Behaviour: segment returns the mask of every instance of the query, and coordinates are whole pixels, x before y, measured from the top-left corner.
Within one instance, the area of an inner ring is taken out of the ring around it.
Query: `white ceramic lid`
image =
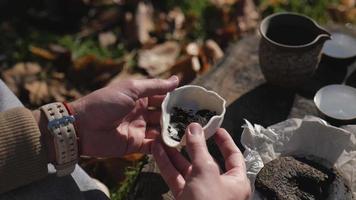
[[[344,59],[349,58],[356,56],[356,39],[348,35],[340,33],[332,33],[332,39],[325,42],[325,43],[322,50],[324,54],[329,56],[331,57]]]

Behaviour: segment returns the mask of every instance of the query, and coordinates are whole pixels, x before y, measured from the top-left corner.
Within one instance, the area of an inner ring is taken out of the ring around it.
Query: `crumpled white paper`
[[[346,184],[350,187],[354,200],[356,196],[356,130],[355,126],[347,126],[343,128],[334,127],[319,118],[311,116],[307,116],[303,119],[293,118],[271,126],[267,128],[257,125],[253,125],[246,120],[246,124],[241,138],[241,142],[246,149],[244,153],[248,175],[254,192],[254,185],[255,179],[259,171],[263,168],[264,164],[281,156],[291,156],[316,157],[324,159],[321,164],[328,167],[334,167],[342,176],[345,180]],[[335,194],[331,199],[351,199],[340,194]],[[251,199],[257,200],[262,199],[256,191]],[[345,188],[341,188],[343,191]]]

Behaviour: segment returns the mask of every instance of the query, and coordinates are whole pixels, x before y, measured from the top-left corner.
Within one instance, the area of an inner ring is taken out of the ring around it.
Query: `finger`
[[[160,127],[158,126],[154,126],[150,127],[147,127],[146,130],[146,134],[145,138],[148,139],[153,139],[160,135]]]
[[[126,153],[134,153],[138,151],[139,151],[140,148],[145,137],[146,125],[146,123],[142,120],[135,120],[131,122],[130,121],[128,128],[127,148]]]
[[[172,163],[179,172],[185,177],[190,173],[192,167],[189,161],[175,148],[166,147],[165,149]]]
[[[233,174],[245,173],[246,168],[245,165],[244,158],[241,152],[237,146],[235,144],[229,133],[224,129],[220,128],[217,132],[214,137],[214,139],[220,150],[225,160],[225,165],[226,169],[230,175]]]
[[[154,139],[144,139],[142,142],[142,144],[139,150],[139,153],[148,154],[152,154],[152,150],[153,144],[155,141]]]
[[[149,111],[145,112],[144,117],[148,125],[153,126],[160,125],[161,111],[156,110],[154,111]]]
[[[161,144],[156,140],[153,144],[152,148],[152,152],[160,171],[163,178],[171,190],[174,196],[177,197],[179,193],[183,190],[185,183],[185,181],[183,177],[172,164],[163,148]]]
[[[173,76],[166,80],[160,79],[154,79],[136,80],[135,85],[134,83],[134,88],[130,88],[132,93],[133,92],[137,99],[144,97],[152,96],[157,95],[163,95],[170,91],[171,91],[177,87],[179,83],[179,80],[177,76]]]
[[[186,130],[187,148],[188,153],[191,159],[192,163],[194,167],[195,168],[200,170],[213,163],[215,165],[214,161],[208,151],[202,127],[197,123],[193,123],[188,126]]]
[[[154,96],[148,97],[148,106],[153,107],[161,108],[160,107],[166,95],[156,95]]]

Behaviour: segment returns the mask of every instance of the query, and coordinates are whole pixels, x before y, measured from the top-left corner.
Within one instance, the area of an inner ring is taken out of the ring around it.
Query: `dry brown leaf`
[[[124,24],[122,29],[124,34],[125,40],[126,42],[129,46],[135,44],[139,42],[138,37],[138,32],[133,13],[129,12],[125,12],[124,17]]]
[[[174,26],[173,34],[173,38],[177,39],[181,39],[186,35],[186,31],[184,30],[185,16],[181,9],[178,7],[176,7],[168,13],[168,20],[173,22]]]
[[[48,85],[48,91],[50,95],[54,100],[55,101],[59,102],[63,102],[67,100],[67,98],[65,97],[69,96],[69,93],[65,86],[65,84],[63,84],[63,81],[55,80],[50,80],[49,84]]]
[[[78,99],[82,97],[83,96],[80,92],[75,89],[72,89],[67,92],[67,96],[72,99]]]
[[[85,69],[89,66],[93,65],[96,61],[96,59],[97,59],[95,55],[88,55],[81,57],[75,60],[74,61],[74,70],[76,71],[80,71]]]
[[[197,72],[199,72],[202,68],[202,66],[199,60],[198,56],[192,56],[191,61],[192,69]]]
[[[218,44],[213,40],[210,39],[206,41],[204,47],[204,51],[209,60],[214,64],[224,56],[224,53]]]
[[[94,33],[96,33],[110,27],[119,22],[121,15],[121,14],[119,11],[119,9],[106,9],[105,11],[101,12],[92,20],[84,26],[79,34],[80,37],[86,37]]]
[[[349,8],[354,8],[356,5],[356,0],[341,0],[340,4]]]
[[[344,6],[346,5],[339,4],[341,5],[334,5],[330,6],[328,10],[332,18],[335,22],[339,22],[343,23],[347,22],[356,23],[356,9],[355,7],[351,8]]]
[[[66,48],[62,46],[55,44],[49,44],[49,49],[54,55],[55,53],[56,58],[53,62],[54,66],[60,71],[65,73],[72,64],[72,55],[70,51]]]
[[[31,62],[21,63],[23,62],[15,64],[12,68],[11,68],[7,70],[2,73],[3,78],[8,87],[17,95],[21,95],[18,93],[21,91],[21,87],[23,87],[23,84],[29,81],[31,81],[36,79],[36,75],[41,72],[41,67],[36,63]]]
[[[159,12],[157,18],[155,20],[155,33],[157,36],[158,37],[163,37],[168,33],[170,29],[170,25],[168,21],[167,20],[167,14],[163,12]]]
[[[242,0],[238,2],[238,5],[242,6],[242,13],[239,14],[237,18],[237,25],[240,31],[243,32],[244,32],[255,29],[257,27],[259,19],[259,14],[256,8],[255,4],[253,0]]]
[[[94,68],[96,72],[101,72],[105,71],[110,72],[117,72],[121,71],[123,67],[126,62],[125,60],[119,60],[107,59],[105,60],[97,60],[95,64],[95,68]]]
[[[57,80],[61,80],[60,81],[65,79],[65,74],[60,72],[52,72],[51,75],[52,78]]]
[[[65,81],[65,77],[63,73],[54,72],[50,74],[53,79],[51,79],[47,80],[48,90],[49,94],[51,98],[50,100],[52,101],[62,102],[77,99],[81,97],[82,96],[75,88],[69,89],[66,86]]]
[[[132,153],[134,154],[130,154],[126,155],[123,157],[122,158],[128,161],[137,161],[141,160],[144,156],[144,154],[138,153]]]
[[[356,23],[356,8],[353,8],[349,10],[347,16],[348,21],[351,22]]]
[[[177,75],[178,76],[180,81],[179,82],[180,85],[184,85],[188,84],[192,81],[194,80],[197,75],[197,72],[193,70],[192,58],[191,56],[187,56],[182,58],[172,66],[170,70],[164,73],[159,77],[163,78],[167,78],[173,75]]]
[[[32,54],[41,58],[48,60],[52,60],[56,59],[56,55],[45,49],[38,47],[34,46],[30,46],[30,49],[29,49]]]
[[[153,77],[157,75],[170,69],[175,63],[180,51],[180,46],[177,42],[171,41],[169,41],[162,44],[158,45],[157,44],[154,48],[147,50],[141,50],[138,54],[138,66],[146,70],[149,75]]]
[[[135,17],[137,29],[138,36],[137,37],[141,44],[152,43],[154,42],[150,36],[149,32],[153,31],[154,27],[153,18],[153,11],[154,13],[153,7],[151,3],[147,2],[140,1],[137,7],[136,15]]]
[[[189,43],[186,47],[186,51],[188,55],[194,56],[198,56],[200,51],[200,49],[199,45],[195,42],[193,42]]]
[[[175,28],[178,29],[182,29],[185,21],[185,16],[181,9],[179,7],[175,7],[174,9],[169,12],[168,17],[169,19],[174,21]]]
[[[118,1],[112,0],[82,0],[86,5],[91,6],[110,6],[116,4],[118,4]]]
[[[110,82],[109,81],[108,85],[111,85],[119,83],[120,81],[132,79],[145,79],[148,77],[144,75],[139,73],[129,73],[131,72],[124,70],[126,71],[124,71],[120,73],[116,76],[112,78]]]
[[[106,32],[104,32],[100,33],[98,37],[99,41],[101,47],[105,48],[112,45],[116,43],[117,39],[114,33],[110,31]]]
[[[49,102],[50,98],[50,95],[48,89],[47,83],[44,81],[32,81],[34,82],[27,83],[25,84],[25,88],[29,94],[29,99],[32,105],[41,105],[46,102]]]
[[[239,0],[210,0],[211,3],[216,6],[220,7],[227,6],[225,5],[229,6],[232,5],[238,1]]]

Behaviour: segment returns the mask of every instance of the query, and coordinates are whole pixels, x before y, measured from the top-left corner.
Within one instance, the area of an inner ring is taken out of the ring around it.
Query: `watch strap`
[[[75,120],[73,116],[71,116],[63,103],[56,102],[42,106],[41,109],[44,113],[48,120],[48,129],[53,137],[55,149],[56,157],[56,163],[53,163],[57,171],[57,176],[62,176],[67,175],[74,171],[75,165],[78,159],[78,147],[76,134],[73,122]]]

